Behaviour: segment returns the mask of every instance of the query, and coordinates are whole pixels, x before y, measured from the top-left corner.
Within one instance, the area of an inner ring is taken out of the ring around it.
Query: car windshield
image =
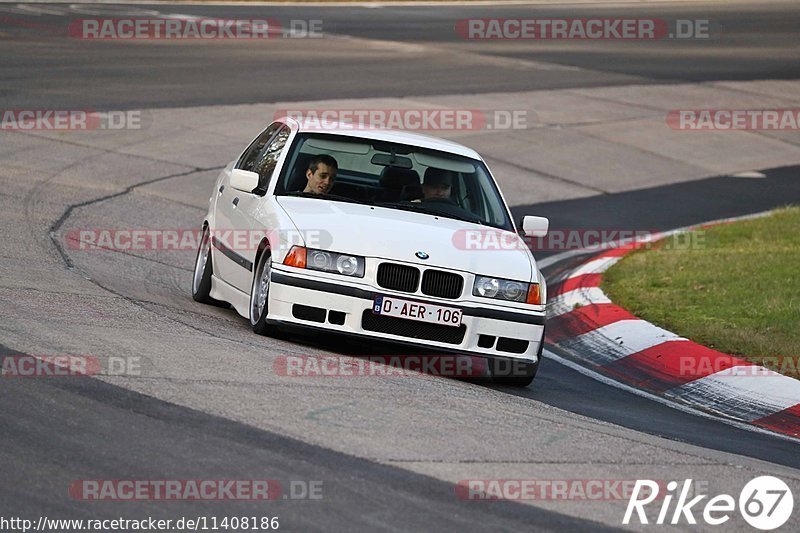
[[[396,143],[328,134],[299,134],[293,143],[275,189],[275,195],[287,195],[366,204],[382,207],[416,212],[490,226],[513,231],[508,211],[489,172],[481,161],[449,153]],[[310,166],[320,168],[331,160],[326,158],[331,156],[339,167],[331,186],[325,181],[319,189],[312,186],[307,175]]]

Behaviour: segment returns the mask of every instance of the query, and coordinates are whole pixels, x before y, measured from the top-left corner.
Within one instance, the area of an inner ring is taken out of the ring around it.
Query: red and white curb
[[[547,342],[570,354],[575,360],[614,380],[685,405],[792,437],[800,438],[800,381],[732,356],[700,345],[638,318],[612,302],[600,288],[603,273],[628,253],[640,247],[642,242],[620,244],[593,257],[567,274],[556,287],[548,305]],[[682,229],[659,235],[656,239],[665,237]]]

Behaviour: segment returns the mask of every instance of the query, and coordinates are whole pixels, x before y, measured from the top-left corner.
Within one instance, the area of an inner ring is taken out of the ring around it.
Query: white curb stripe
[[[608,338],[616,341],[619,346],[624,348],[632,353],[636,353],[667,341],[682,340],[688,340],[643,320],[624,320],[601,327],[584,335],[594,334],[603,335]]]
[[[667,395],[677,397],[685,401],[694,402],[741,420],[753,421],[776,413],[800,403],[800,381],[774,372],[762,367],[737,366],[690,382],[666,392]]]
[[[668,341],[687,341],[685,339],[643,320],[623,320],[593,330],[573,338],[562,341],[559,345],[571,350],[579,350],[586,355],[586,359],[597,365],[604,365]]]
[[[607,303],[611,303],[610,299],[606,296],[600,288],[596,287],[581,288],[559,295],[551,300],[547,307],[548,318],[559,316],[574,310],[576,306],[583,306],[591,304]]]
[[[604,272],[620,260],[622,258],[618,256],[612,256],[608,257],[603,257],[586,262],[570,273],[567,279],[576,277],[587,274],[596,274]]]

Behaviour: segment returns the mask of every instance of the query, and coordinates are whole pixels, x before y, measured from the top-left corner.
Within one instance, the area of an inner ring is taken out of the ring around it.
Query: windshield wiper
[[[327,193],[315,193],[300,191],[293,191],[281,194],[278,196],[287,196],[302,197],[326,199],[330,200],[362,204],[368,204],[368,202],[344,196]]]

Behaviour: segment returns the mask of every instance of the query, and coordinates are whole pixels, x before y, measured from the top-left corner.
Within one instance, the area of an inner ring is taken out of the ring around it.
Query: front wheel
[[[210,241],[210,233],[207,225],[203,230],[201,240],[198,248],[193,275],[192,294],[194,300],[203,303],[211,304],[215,301],[210,297],[211,283],[211,276],[213,272],[212,261],[210,251],[211,246]]]
[[[536,363],[532,363],[509,359],[493,359],[490,360],[490,366],[493,382],[499,385],[518,387],[526,387],[532,383],[537,373],[541,358],[537,359]]]
[[[260,335],[276,335],[277,331],[274,326],[269,325],[266,321],[268,314],[269,291],[271,278],[271,257],[269,250],[265,250],[258,259],[254,273],[251,289],[250,302],[250,320],[251,326],[254,332]]]

